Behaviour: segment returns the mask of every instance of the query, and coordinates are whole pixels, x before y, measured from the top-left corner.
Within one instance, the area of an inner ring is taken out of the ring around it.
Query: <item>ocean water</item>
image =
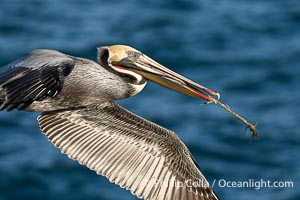
[[[203,101],[184,96],[149,82],[143,92],[134,97],[117,102],[128,109],[177,133],[191,151],[200,166],[202,172],[210,182],[221,199],[292,200],[300,200],[300,154],[300,131],[298,130],[300,119],[300,1],[296,0],[228,0],[224,1],[168,0],[123,1],[85,0],[68,1],[40,0],[0,0],[0,67],[20,57],[29,51],[39,48],[54,49],[77,56],[96,59],[96,47],[114,44],[125,44],[135,47],[167,67],[205,86],[221,93],[221,100],[253,123],[258,122],[259,138],[250,144],[250,131],[242,136],[245,126],[217,105],[202,105]],[[75,200],[93,199],[91,200],[136,199],[130,193],[61,154],[40,132],[36,119],[39,113],[18,112],[0,112],[0,200],[54,199]],[[294,187],[259,187],[259,183],[264,181],[277,184],[289,181]],[[256,187],[229,187],[235,182],[252,180]]]

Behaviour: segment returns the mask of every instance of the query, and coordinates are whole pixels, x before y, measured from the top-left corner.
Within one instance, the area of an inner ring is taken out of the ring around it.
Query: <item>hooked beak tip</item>
[[[217,100],[221,99],[220,98],[220,93],[216,93],[213,95],[217,96]]]
[[[218,98],[216,99],[210,96],[208,96],[210,99],[210,101],[216,104],[217,104],[217,103],[220,98],[220,93],[214,92],[210,93]]]

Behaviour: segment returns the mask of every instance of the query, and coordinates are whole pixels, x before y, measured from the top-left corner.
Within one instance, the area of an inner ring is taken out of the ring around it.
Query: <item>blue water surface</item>
[[[96,47],[114,44],[125,44],[135,47],[169,68],[197,82],[221,93],[221,100],[253,123],[258,122],[259,139],[250,144],[250,131],[242,136],[245,126],[217,105],[202,105],[203,101],[182,95],[156,85],[150,82],[142,93],[129,99],[117,101],[128,109],[177,133],[191,151],[200,166],[201,170],[211,184],[215,182],[214,188],[220,199],[267,200],[300,200],[300,154],[300,133],[298,129],[300,120],[300,0],[226,0],[222,1],[214,0],[205,1],[195,0],[146,0],[142,1],[126,0],[68,0],[64,1],[52,0],[0,0],[0,67],[20,57],[29,51],[39,48],[55,49],[70,54],[95,60],[96,56]],[[90,200],[137,199],[127,191],[115,185],[62,154],[41,134],[36,119],[39,113],[13,112],[0,112],[0,200],[54,199],[75,200]],[[275,187],[259,188],[223,187],[222,180],[231,181],[291,181],[294,187]]]

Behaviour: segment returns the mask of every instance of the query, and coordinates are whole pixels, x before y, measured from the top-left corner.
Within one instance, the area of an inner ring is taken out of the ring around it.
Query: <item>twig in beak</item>
[[[215,100],[215,103],[219,105],[223,108],[228,112],[231,114],[246,125],[247,126],[246,129],[248,128],[252,131],[252,135],[251,140],[250,142],[257,138],[258,136],[257,130],[256,129],[256,125],[258,124],[254,125],[250,123],[244,118],[235,112],[230,109],[230,107],[217,100]]]

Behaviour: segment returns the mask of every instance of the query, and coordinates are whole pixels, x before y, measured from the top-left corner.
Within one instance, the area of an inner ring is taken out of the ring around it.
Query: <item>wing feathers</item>
[[[108,138],[110,137],[105,136],[102,138],[95,138],[95,142],[89,143],[91,144],[89,150],[82,153],[86,155],[85,157],[82,161],[82,163],[89,165],[90,165],[89,163],[91,163],[91,166],[92,169],[96,169],[96,166],[98,162],[96,162],[99,157],[97,157],[98,152],[101,151],[104,146],[98,144],[103,144],[110,139]]]
[[[75,65],[75,61],[69,57],[56,51],[46,50],[35,50],[24,57],[4,67],[0,71],[0,86],[5,90],[5,100],[0,106],[0,110],[6,109],[8,111],[16,108],[20,110],[24,109],[30,105],[33,101],[41,101],[48,97],[55,97],[62,89],[64,81],[64,77],[69,75]]]
[[[141,197],[143,193],[144,195],[145,196],[149,196],[150,193],[152,189],[154,184],[154,180],[156,180],[156,178],[155,171],[159,169],[160,169],[159,162],[163,163],[163,160],[158,157],[156,157],[152,163],[151,167],[150,168],[146,175],[144,176],[144,180],[148,180],[142,182],[140,187],[141,189],[139,190],[141,190],[139,194]]]
[[[194,163],[193,159],[184,145],[175,134],[171,132],[132,114],[114,103],[108,102],[103,104],[89,107],[85,109],[73,111],[66,111],[55,113],[45,113],[40,116],[38,120],[42,131],[55,146],[59,148],[71,158],[76,160],[80,163],[85,165],[99,174],[106,176],[111,181],[129,190],[138,197],[150,200],[163,200],[184,199],[188,200],[203,199],[217,199],[211,188],[207,187],[187,186],[184,182],[189,181],[201,180],[207,184],[205,179]]]

